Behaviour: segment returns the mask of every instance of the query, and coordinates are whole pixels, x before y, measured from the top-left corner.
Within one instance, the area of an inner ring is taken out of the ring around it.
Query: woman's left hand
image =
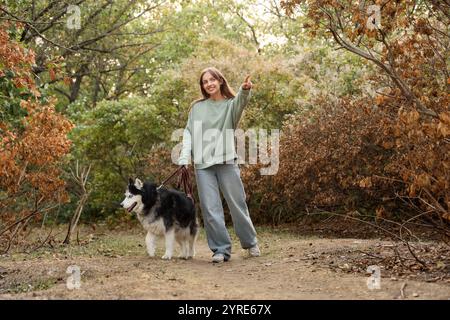
[[[250,75],[246,75],[248,76],[245,79],[243,85],[242,83],[242,88],[245,90],[250,90],[252,87],[252,82],[250,80]]]

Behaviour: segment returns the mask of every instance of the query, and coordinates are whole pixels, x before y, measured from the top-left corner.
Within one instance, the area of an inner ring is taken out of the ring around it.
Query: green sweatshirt
[[[237,158],[234,135],[234,131],[237,127],[243,111],[251,96],[251,90],[245,90],[240,87],[237,94],[234,98],[217,101],[208,99],[195,103],[191,109],[185,130],[184,129],[182,148],[178,162],[179,165],[188,165],[192,157],[194,161],[194,165],[196,169],[204,169],[213,165],[230,161]]]

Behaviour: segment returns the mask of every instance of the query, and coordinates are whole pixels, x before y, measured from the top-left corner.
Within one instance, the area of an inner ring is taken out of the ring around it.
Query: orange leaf
[[[49,75],[51,80],[54,81],[56,78],[56,74],[54,69],[52,68],[50,68],[49,71]]]
[[[450,112],[443,112],[439,114],[439,117],[441,121],[445,123],[450,125]]]

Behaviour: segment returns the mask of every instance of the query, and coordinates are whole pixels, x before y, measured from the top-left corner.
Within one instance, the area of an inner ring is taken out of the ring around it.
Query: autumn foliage
[[[146,57],[145,50],[133,52],[130,48],[141,44],[111,38],[109,33],[94,34],[100,29],[86,29],[85,47],[73,45],[72,32],[45,32],[42,45],[33,46],[38,35],[15,23],[1,24],[0,32],[0,233],[8,243],[32,219],[40,217],[68,199],[61,174],[63,159],[72,143],[66,138],[73,124],[55,110],[55,102],[45,91],[63,94],[59,107],[79,126],[71,132],[74,146],[70,157],[92,165],[92,175],[89,182],[93,192],[84,210],[90,218],[116,217],[117,205],[128,177],[133,175],[160,182],[176,168],[169,158],[173,143],[169,142],[170,131],[185,125],[189,103],[198,95],[197,73],[206,66],[215,65],[225,73],[230,83],[237,84],[243,73],[251,73],[255,83],[254,95],[240,124],[241,128],[281,129],[279,172],[271,176],[260,176],[260,164],[241,167],[250,211],[255,222],[298,222],[304,215],[319,209],[380,219],[394,218],[404,222],[422,218],[447,229],[450,218],[450,81],[448,54],[450,46],[448,5],[444,1],[336,0],[281,0],[284,12],[276,11],[276,21],[288,43],[255,48],[236,30],[229,30],[229,37],[221,34],[228,29],[229,21],[225,19],[221,30],[219,20],[202,19],[206,26],[215,24],[217,33],[196,32],[190,14],[183,20],[176,18],[176,25],[186,24],[185,33],[148,42],[155,51]],[[258,34],[276,32],[255,24],[255,41],[259,47]],[[107,35],[108,47],[95,41]],[[129,29],[138,34],[146,33],[133,25]],[[128,53],[117,60],[119,47]],[[103,12],[107,18],[100,25],[109,24],[109,14]],[[123,5],[132,10],[133,4],[127,2]],[[61,88],[69,86],[69,94]],[[159,19],[151,23],[158,27]]]
[[[393,216],[405,220],[421,217],[440,224],[450,221],[450,116],[449,77],[446,58],[449,46],[449,37],[445,30],[449,23],[449,17],[436,1],[355,1],[284,1],[285,10],[292,13],[300,7],[308,15],[309,21],[305,26],[315,35],[331,38],[341,47],[375,64],[379,71],[370,78],[379,88],[375,96],[343,97],[331,102],[326,96],[315,101],[316,108],[310,113],[292,117],[284,125],[284,134],[280,144],[280,169],[277,175],[272,177],[260,177],[256,168],[248,168],[243,175],[253,193],[249,200],[260,204],[258,213],[267,221],[292,219],[315,208],[342,208],[350,212],[357,210],[384,218]],[[361,5],[379,5],[382,19],[379,28],[368,28],[366,21],[371,17]]]
[[[67,138],[67,133],[72,129],[72,124],[62,115],[55,111],[55,99],[43,97],[32,76],[32,68],[35,59],[33,51],[27,49],[14,39],[14,31],[21,28],[17,25],[7,25],[3,24],[0,28],[0,67],[0,92],[3,104],[0,122],[0,236],[10,244],[15,237],[25,226],[32,219],[41,217],[43,213],[48,212],[58,204],[68,200],[64,187],[65,183],[60,177],[61,171],[60,166],[63,156],[69,152],[70,142]]]

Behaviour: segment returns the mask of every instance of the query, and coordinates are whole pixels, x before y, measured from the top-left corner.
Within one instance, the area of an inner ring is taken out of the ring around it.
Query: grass
[[[21,261],[38,259],[42,258],[46,259],[51,257],[68,259],[81,256],[89,257],[93,257],[101,255],[109,257],[128,256],[146,256],[145,243],[145,231],[138,227],[133,228],[126,230],[109,230],[105,228],[99,228],[94,231],[86,226],[80,226],[79,231],[79,237],[80,243],[77,242],[77,238],[75,235],[70,245],[62,245],[65,234],[66,226],[62,225],[54,228],[55,237],[52,246],[46,245],[36,250],[26,253],[15,250],[11,250],[9,254],[2,257],[14,261]],[[258,238],[261,246],[263,247],[271,242],[283,239],[297,239],[301,236],[294,234],[292,228],[286,227],[281,227],[273,228],[269,226],[257,226]],[[35,232],[30,235],[29,241],[34,241],[39,242],[38,239],[44,239],[50,230],[37,228]],[[232,227],[228,228],[235,252],[241,248],[239,241]],[[206,235],[204,229],[200,228],[198,241],[206,243]],[[160,238],[158,248],[164,247],[162,238]]]
[[[9,283],[5,289],[0,288],[0,293],[7,293],[14,294],[23,293],[42,290],[47,290],[57,284],[60,280],[54,276],[49,278],[43,278],[34,280],[30,282],[26,281],[27,282],[15,282]]]

